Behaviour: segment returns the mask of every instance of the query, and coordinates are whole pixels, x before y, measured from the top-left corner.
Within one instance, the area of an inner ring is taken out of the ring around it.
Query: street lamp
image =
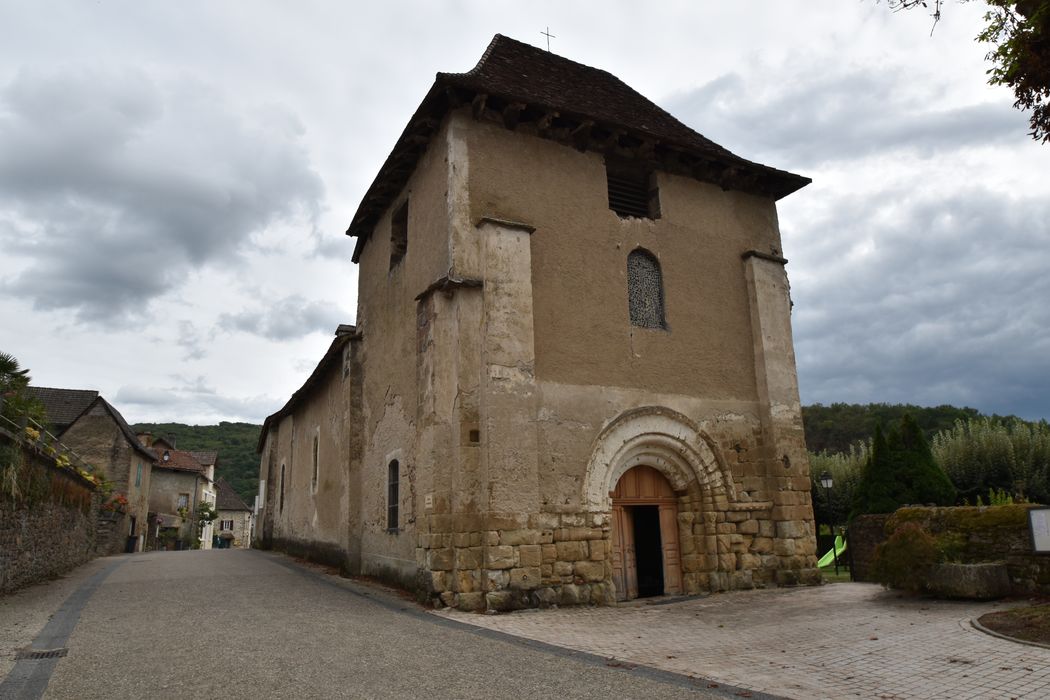
[[[830,491],[834,484],[833,479],[829,471],[824,470],[819,478],[820,485],[824,488],[828,512],[829,524],[829,529],[832,535],[832,546],[836,577],[839,573],[839,566],[837,556],[837,547],[830,497]]]

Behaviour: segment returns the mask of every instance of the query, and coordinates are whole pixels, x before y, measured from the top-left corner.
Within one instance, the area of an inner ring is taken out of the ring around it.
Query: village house
[[[461,74],[439,73],[368,190],[350,225],[360,277],[356,326],[341,326],[319,365],[283,408],[266,419],[260,439],[259,544],[334,563],[349,571],[397,581],[436,604],[483,611],[818,582],[808,463],[802,429],[790,320],[791,305],[775,202],[806,185],[809,179],[745,160],[697,133],[608,73],[497,35],[473,70]]]
[[[138,437],[155,458],[149,495],[149,513],[151,528],[149,535],[149,547],[159,549],[186,549],[194,546],[196,525],[200,503],[206,503],[214,507],[216,501],[214,464],[207,466],[201,464],[191,452],[177,449],[171,442],[163,438],[154,438],[150,433],[143,433]],[[214,523],[206,523],[200,532],[200,545],[201,549],[211,549]]]
[[[115,492],[127,498],[127,531],[113,542],[118,551],[142,551],[145,545],[150,486],[154,455],[141,444],[120,412],[95,391],[39,387],[30,387],[29,392],[43,404],[50,424],[56,436],[89,464],[93,466],[113,485]]]
[[[218,548],[250,548],[253,523],[253,512],[225,479],[219,478],[216,483],[216,506],[217,516],[214,526],[214,546]]]

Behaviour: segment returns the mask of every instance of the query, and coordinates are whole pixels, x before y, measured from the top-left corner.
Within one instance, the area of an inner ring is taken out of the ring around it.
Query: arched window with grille
[[[648,328],[666,329],[662,275],[659,262],[649,251],[639,248],[630,253],[627,260],[628,297],[630,320],[632,325]]]

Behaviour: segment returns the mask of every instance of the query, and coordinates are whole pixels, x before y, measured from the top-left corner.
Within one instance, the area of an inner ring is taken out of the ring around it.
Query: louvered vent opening
[[[656,193],[650,184],[652,179],[649,173],[638,170],[607,169],[609,208],[617,213],[621,217],[652,218],[658,218],[657,208],[655,204]]]

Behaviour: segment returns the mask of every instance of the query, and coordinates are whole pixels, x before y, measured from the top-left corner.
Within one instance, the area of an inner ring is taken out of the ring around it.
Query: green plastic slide
[[[841,567],[844,563],[843,555],[847,548],[846,543],[841,535],[836,535],[834,543],[834,549],[827,552],[818,562],[818,566],[822,568],[833,565],[835,562],[836,551],[839,561]]]

